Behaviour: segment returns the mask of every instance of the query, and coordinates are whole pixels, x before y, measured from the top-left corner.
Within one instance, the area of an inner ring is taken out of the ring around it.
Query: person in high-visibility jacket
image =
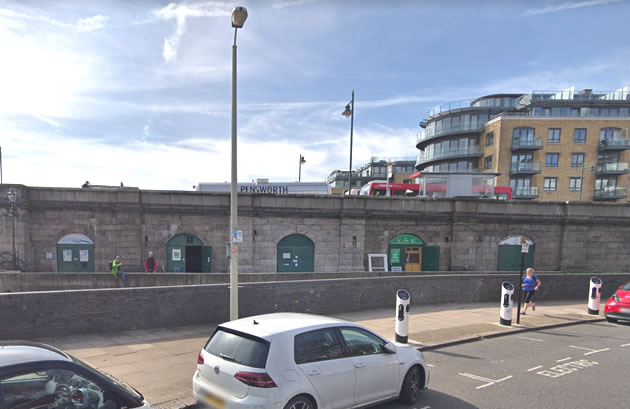
[[[120,256],[116,256],[115,260],[113,260],[112,265],[112,273],[115,278],[117,278],[120,276],[123,282],[126,281],[126,276],[124,272],[122,271],[122,267],[124,267],[124,265],[121,261],[121,260]]]

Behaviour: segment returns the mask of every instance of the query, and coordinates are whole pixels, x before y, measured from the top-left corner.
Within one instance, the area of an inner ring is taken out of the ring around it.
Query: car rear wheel
[[[288,402],[284,407],[284,409],[316,409],[314,402],[309,397],[302,395],[295,397]]]
[[[606,317],[606,320],[609,322],[615,323],[619,321],[618,320],[614,318],[608,317]]]
[[[399,399],[403,403],[409,404],[413,404],[416,402],[422,387],[421,382],[421,378],[420,369],[416,366],[415,366],[409,370],[406,375],[403,383]]]

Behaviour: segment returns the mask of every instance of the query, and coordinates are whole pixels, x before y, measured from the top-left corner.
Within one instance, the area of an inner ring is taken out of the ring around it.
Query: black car
[[[100,372],[76,358],[56,348],[43,344],[18,341],[12,342],[0,341],[0,409],[111,409],[134,408],[151,409],[139,392],[114,377]]]

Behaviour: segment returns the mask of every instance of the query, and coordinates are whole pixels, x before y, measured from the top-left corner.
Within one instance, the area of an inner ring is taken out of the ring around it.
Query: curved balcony
[[[522,138],[514,137],[512,144],[512,151],[519,150],[538,150],[543,148],[543,137],[531,138]]]
[[[452,111],[467,109],[482,108],[486,108],[488,107],[473,106],[473,102],[477,99],[465,99],[463,100],[453,101],[433,107],[428,113],[427,116],[428,118]]]
[[[467,133],[482,133],[485,129],[485,122],[481,123],[476,122],[473,124],[461,124],[456,127],[441,128],[440,130],[432,130],[426,129],[420,132],[417,137],[417,142],[416,146],[418,149],[422,149],[422,145],[431,140],[436,138],[458,134]]]
[[[535,161],[537,162],[526,162],[512,163],[510,170],[510,175],[516,175],[523,174],[528,175],[537,174],[541,172],[541,162]]]
[[[418,155],[416,163],[416,167],[428,164],[428,163],[451,159],[462,158],[477,157],[481,156],[480,148],[477,144],[466,148],[446,149],[431,153],[432,154]]]
[[[605,163],[598,163],[596,170],[596,176],[615,175],[619,175],[626,174],[630,172],[629,168],[629,164],[625,162],[609,162]]]

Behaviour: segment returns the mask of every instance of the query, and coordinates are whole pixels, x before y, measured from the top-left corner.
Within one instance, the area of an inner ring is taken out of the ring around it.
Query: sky
[[[192,190],[197,183],[230,181],[231,94],[233,29],[229,17],[234,6],[246,6],[249,17],[238,33],[238,172],[241,183],[264,177],[275,183],[297,181],[300,153],[307,161],[302,167],[302,181],[323,181],[332,170],[349,168],[350,120],[340,115],[355,90],[353,168],[373,157],[415,157],[418,124],[433,105],[494,93],[587,88],[606,91],[630,85],[630,0],[479,0],[473,1],[329,0],[156,1],[108,1],[0,0],[0,142],[4,182],[38,186],[78,187],[87,180],[92,184],[133,186],[143,189]]]

